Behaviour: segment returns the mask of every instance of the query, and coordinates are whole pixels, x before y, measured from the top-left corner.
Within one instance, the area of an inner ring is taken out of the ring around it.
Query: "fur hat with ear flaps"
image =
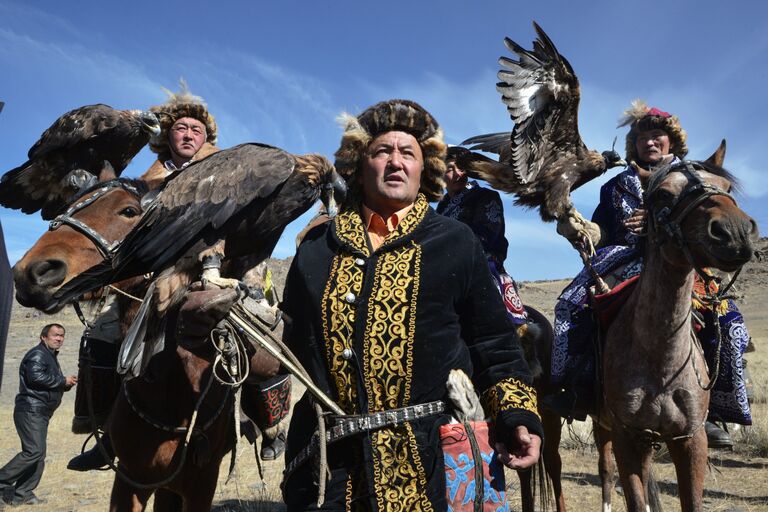
[[[630,125],[630,130],[626,137],[626,162],[637,161],[636,139],[640,131],[646,131],[656,129],[660,129],[666,132],[670,140],[670,152],[682,160],[688,153],[686,132],[682,128],[678,117],[663,111],[655,107],[650,108],[643,100],[635,99],[619,121],[619,127]]]
[[[160,122],[161,128],[161,134],[150,141],[150,147],[152,151],[160,155],[170,155],[168,139],[170,128],[177,120],[186,117],[197,119],[205,125],[207,137],[205,141],[215,146],[217,138],[217,128],[214,116],[208,111],[206,103],[201,97],[191,94],[183,78],[180,82],[180,91],[176,94],[164,88],[169,97],[165,103],[153,107],[149,110],[156,114]]]
[[[335,153],[335,166],[337,171],[346,181],[350,191],[348,196],[353,200],[361,200],[362,194],[356,176],[367,147],[374,138],[388,131],[402,131],[413,135],[421,145],[424,161],[424,168],[422,172],[420,191],[430,201],[437,201],[442,197],[444,186],[443,178],[446,168],[444,160],[447,146],[443,140],[443,132],[431,114],[418,104],[410,100],[395,99],[374,104],[356,117],[345,113],[340,116],[339,121],[345,126],[339,149]]]

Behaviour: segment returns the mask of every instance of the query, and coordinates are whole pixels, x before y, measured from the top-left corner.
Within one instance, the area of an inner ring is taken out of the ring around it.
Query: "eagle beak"
[[[339,205],[343,204],[346,198],[347,190],[346,181],[333,169],[330,178],[323,186],[321,197],[327,215],[332,218],[336,216],[339,209]]]
[[[159,136],[161,132],[161,128],[160,123],[157,117],[154,113],[147,111],[143,111],[140,116],[144,129],[149,132],[151,137],[155,138]]]

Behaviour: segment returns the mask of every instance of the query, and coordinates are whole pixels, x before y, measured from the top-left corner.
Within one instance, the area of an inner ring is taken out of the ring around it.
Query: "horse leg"
[[[565,512],[566,508],[561,479],[562,463],[559,451],[559,446],[561,438],[561,420],[559,416],[547,411],[540,411],[544,434],[545,442],[543,446],[542,458],[546,472],[551,482],[556,504],[556,512]]]
[[[155,493],[153,512],[182,512],[183,508],[183,501],[182,497],[171,490],[160,488]]]
[[[668,442],[667,445],[676,470],[681,507],[682,511],[702,511],[703,486],[707,464],[707,442],[705,430],[701,427],[692,438]]]
[[[614,485],[615,469],[611,437],[611,431],[600,425],[598,421],[593,420],[593,428],[595,441],[599,457],[598,464],[599,475],[601,479],[603,512],[610,512]]]
[[[125,482],[119,476],[115,475],[110,498],[110,512],[140,512],[145,510],[148,501],[154,490],[150,489],[138,489]]]
[[[179,492],[183,497],[183,512],[207,512],[211,510],[216,489],[220,466],[222,458],[214,458],[210,463],[207,468],[200,468],[190,465],[185,469],[181,477],[183,483]]]
[[[623,428],[615,428],[611,433],[613,440],[613,446],[628,512],[647,512],[646,501],[646,484],[650,469],[652,450],[650,446],[645,447],[637,445]]]

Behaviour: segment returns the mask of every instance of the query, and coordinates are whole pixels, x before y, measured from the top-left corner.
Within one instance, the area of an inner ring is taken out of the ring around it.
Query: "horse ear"
[[[99,174],[98,179],[99,182],[104,182],[114,180],[118,177],[113,167],[109,161],[105,160],[103,162],[103,166]]]
[[[705,162],[711,164],[715,165],[722,168],[724,162],[726,151],[726,141],[724,138],[717,149]]]

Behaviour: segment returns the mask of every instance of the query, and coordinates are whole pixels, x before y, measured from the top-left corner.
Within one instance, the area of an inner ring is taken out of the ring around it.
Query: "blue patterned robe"
[[[502,203],[498,192],[482,187],[475,181],[470,181],[465,189],[451,197],[447,195],[440,201],[436,208],[438,214],[455,219],[469,226],[480,241],[487,259],[489,269],[502,296],[510,319],[515,325],[526,324],[527,317],[515,282],[504,269],[503,263],[507,256],[508,242],[505,236],[505,223]]]
[[[616,277],[622,281],[639,274],[643,267],[642,256],[637,248],[638,237],[625,228],[623,222],[638,208],[643,206],[642,187],[637,171],[631,166],[601,187],[600,202],[591,220],[600,225],[606,235],[593,260],[593,267],[601,275],[617,272]],[[716,340],[715,325],[719,324],[723,342],[720,357],[720,371],[710,397],[710,416],[725,421],[749,425],[752,421],[743,375],[743,356],[749,337],[743,318],[733,301],[728,300],[727,312],[719,317],[718,322],[710,315],[705,326],[698,334],[710,368],[714,367],[716,355]],[[589,272],[585,267],[562,292],[555,309],[555,338],[552,355],[551,373],[555,382],[562,383],[578,369],[579,373],[594,373],[595,365],[593,342],[595,325],[588,301],[588,288],[595,284]]]

